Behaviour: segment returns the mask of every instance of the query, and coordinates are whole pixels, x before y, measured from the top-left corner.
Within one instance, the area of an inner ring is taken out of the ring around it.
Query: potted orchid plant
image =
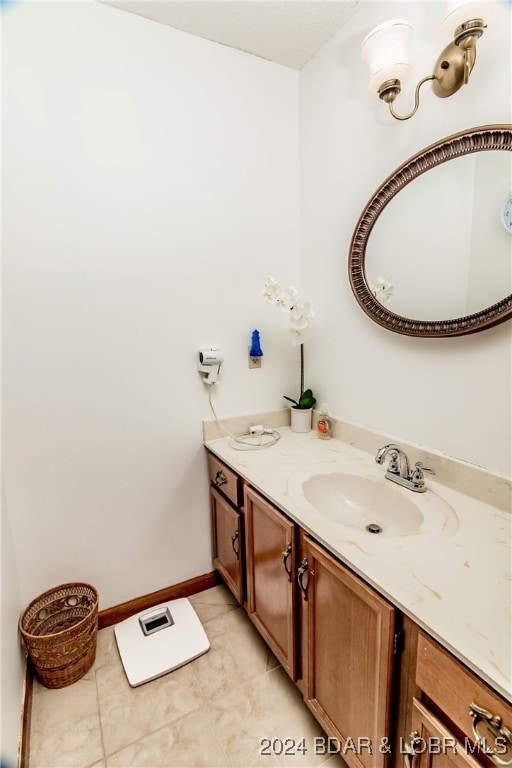
[[[294,404],[291,408],[291,427],[294,432],[305,432],[311,430],[312,410],[316,402],[312,389],[304,389],[304,339],[308,328],[314,317],[314,312],[309,303],[302,299],[294,287],[282,288],[270,275],[264,278],[263,294],[268,304],[279,308],[287,315],[291,325],[289,329],[293,343],[300,346],[300,387],[298,401],[285,395],[285,399]]]

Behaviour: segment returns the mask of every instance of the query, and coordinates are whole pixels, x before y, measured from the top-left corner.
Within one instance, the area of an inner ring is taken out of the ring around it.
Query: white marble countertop
[[[278,427],[282,438],[273,446],[263,450],[236,450],[230,438],[207,440],[205,445],[342,561],[355,571],[508,700],[512,701],[511,671],[512,649],[512,554],[511,550],[512,522],[510,513],[443,485],[426,475],[428,490],[420,495],[384,479],[385,467],[375,463],[373,455],[339,440],[320,440],[314,431],[306,434],[293,433],[288,427]],[[338,471],[372,478],[417,504],[426,520],[451,507],[449,517],[434,531],[420,528],[416,534],[402,537],[378,536],[333,521],[320,514],[303,496],[302,481],[311,474]]]

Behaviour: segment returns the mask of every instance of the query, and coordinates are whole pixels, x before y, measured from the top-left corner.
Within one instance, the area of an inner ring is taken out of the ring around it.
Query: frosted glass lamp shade
[[[448,0],[446,14],[442,26],[444,32],[453,37],[455,30],[465,22],[475,19],[481,19],[485,22],[489,20],[494,14],[496,10],[496,4],[495,0]]]
[[[402,84],[409,74],[408,53],[408,47],[412,38],[413,28],[411,24],[405,20],[395,19],[386,22],[374,28],[365,38],[362,45],[362,58],[369,65],[371,73],[368,90],[377,93],[381,84],[390,79],[399,79]]]

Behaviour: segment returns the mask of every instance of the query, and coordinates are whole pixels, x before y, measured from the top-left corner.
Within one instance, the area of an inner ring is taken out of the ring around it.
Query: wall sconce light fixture
[[[414,108],[408,115],[399,115],[394,111],[393,103],[400,92],[403,81],[407,78],[409,72],[408,47],[413,35],[413,26],[407,21],[399,19],[387,21],[373,29],[365,38],[362,45],[362,59],[369,64],[371,72],[369,90],[378,94],[380,98],[388,104],[392,116],[399,120],[407,120],[415,114],[419,105],[419,90],[426,81],[432,80],[432,89],[436,96],[443,98],[456,93],[463,85],[467,84],[476,59],[476,44],[487,26],[486,21],[493,13],[495,6],[493,0],[449,0],[447,4],[448,8],[443,24],[443,30],[453,37],[453,41],[449,43],[437,59],[432,74],[420,80],[416,87]]]

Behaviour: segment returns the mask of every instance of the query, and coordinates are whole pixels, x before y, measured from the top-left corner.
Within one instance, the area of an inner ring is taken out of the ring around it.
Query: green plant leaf
[[[298,407],[301,409],[307,409],[312,408],[316,404],[316,400],[311,389],[308,389],[304,391],[299,400]]]

